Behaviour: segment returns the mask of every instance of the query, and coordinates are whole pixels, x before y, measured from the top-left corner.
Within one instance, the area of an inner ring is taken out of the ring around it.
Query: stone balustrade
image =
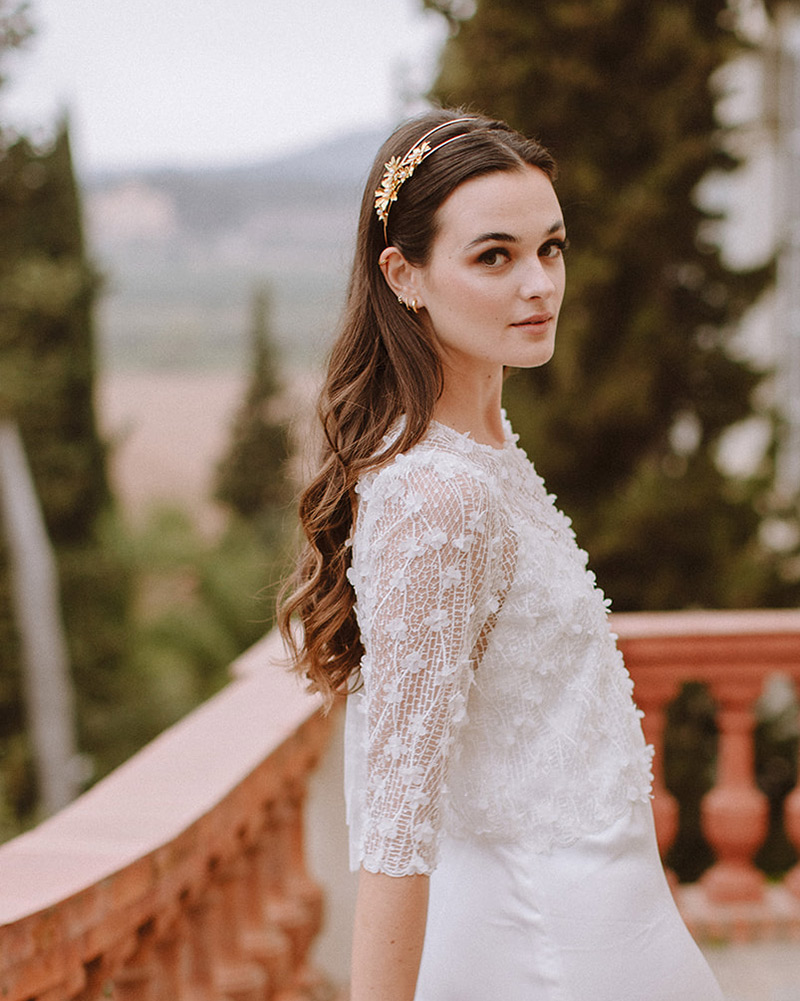
[[[98,1001],[103,997],[133,1001],[323,1001],[334,993],[309,962],[309,947],[321,923],[322,893],[307,871],[302,825],[308,779],[327,744],[331,720],[321,717],[318,705],[278,663],[278,639],[270,636],[235,664],[235,678],[226,688],[57,815],[0,848],[0,997],[5,1001]],[[697,885],[675,887],[678,903],[697,938],[800,937],[800,867],[778,885],[767,886],[752,860],[766,830],[767,803],[755,784],[753,761],[753,706],[768,675],[778,671],[800,683],[800,611],[618,614],[612,618],[644,711],[646,736],[660,749],[667,707],[685,681],[705,681],[716,703],[719,738],[717,784],[704,800],[704,829],[717,861]],[[677,831],[677,807],[664,785],[660,755],[656,756],[654,804],[660,848],[665,853]],[[787,830],[800,850],[800,789],[787,800]],[[351,916],[341,911],[332,923],[349,927]]]
[[[684,681],[704,681],[716,705],[719,740],[716,782],[702,803],[703,830],[717,860],[697,884],[674,890],[685,918],[698,938],[742,939],[775,935],[800,937],[800,867],[796,867],[779,886],[769,885],[752,860],[767,833],[768,803],[755,781],[753,734],[755,724],[754,707],[768,677],[778,672],[791,679],[800,694],[800,611],[693,612],[614,614],[613,624],[635,685],[635,698],[645,713],[645,736],[657,749],[654,771],[654,810],[660,851],[664,857],[676,833],[678,807],[664,785],[661,748],[667,705],[677,696]],[[800,790],[797,786],[786,802],[786,830],[800,852]]]
[[[322,893],[306,871],[302,817],[307,780],[326,744],[329,722],[320,715],[317,701],[303,693],[298,682],[274,663],[279,648],[272,636],[235,664],[235,678],[227,687],[58,814],[0,848],[0,996],[6,1001],[93,1001],[106,998],[134,1001],[315,1001],[332,995],[308,962],[309,946],[321,923]]]

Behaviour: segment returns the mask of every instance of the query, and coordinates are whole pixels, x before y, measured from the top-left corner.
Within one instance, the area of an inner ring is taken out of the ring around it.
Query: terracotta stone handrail
[[[329,726],[312,698],[276,662],[277,642],[269,637],[235,665],[236,677],[226,688],[65,809],[31,831],[0,847],[0,996],[6,1001],[88,1001],[104,997],[134,1001],[289,1001],[326,996],[323,986],[307,963],[308,947],[320,923],[321,893],[306,872],[302,839],[302,813],[307,779],[325,745]]]
[[[716,785],[702,803],[703,831],[715,853],[716,862],[696,887],[678,890],[679,903],[697,936],[747,937],[757,934],[774,934],[777,924],[793,934],[800,933],[800,866],[777,888],[769,888],[752,861],[767,832],[768,803],[755,784],[753,734],[755,722],[753,709],[768,676],[778,672],[792,679],[800,694],[800,611],[773,611],[614,614],[612,620],[635,685],[635,698],[645,713],[644,726],[647,739],[656,746],[654,809],[660,850],[664,856],[676,833],[677,807],[664,785],[660,750],[667,707],[686,680],[706,683],[716,704],[719,741]],[[786,830],[800,851],[800,788],[796,788],[786,803]]]

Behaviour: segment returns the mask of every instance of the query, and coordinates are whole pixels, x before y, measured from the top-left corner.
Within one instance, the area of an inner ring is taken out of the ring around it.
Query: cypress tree
[[[125,642],[127,574],[103,543],[103,524],[111,504],[104,446],[98,434],[94,410],[95,356],[92,309],[99,285],[98,275],[87,259],[82,228],[80,199],[74,175],[67,125],[62,122],[49,149],[36,149],[26,138],[12,138],[0,154],[0,414],[18,423],[59,568],[63,612],[78,701],[79,740],[84,749],[112,761],[115,730],[112,717],[120,680],[118,673]],[[5,790],[15,814],[24,821],[31,815],[37,801],[26,737],[15,629],[9,603],[8,565],[4,548],[0,543],[0,736],[9,753],[2,767]]]
[[[588,5],[580,0],[475,0],[473,14],[462,20],[458,0],[425,0],[425,6],[446,15],[452,27],[432,96],[446,104],[471,106],[501,118],[550,147],[563,167],[557,187],[573,245],[568,254],[568,289],[554,360],[541,369],[513,374],[507,386],[508,407],[522,442],[569,515],[600,579],[619,610],[688,607],[735,607],[790,600],[757,539],[759,517],[754,506],[769,470],[747,481],[727,479],[716,465],[716,449],[725,430],[752,414],[751,394],[762,376],[734,357],[729,347],[739,320],[769,282],[770,267],[732,272],[713,241],[714,217],[695,200],[696,185],[711,171],[733,169],[738,163],[726,148],[715,114],[712,74],[740,50],[725,0],[602,0]]]
[[[26,139],[17,139],[7,151],[2,163],[2,248],[0,252],[7,337],[17,348],[19,394],[13,409],[24,436],[52,540],[56,545],[83,541],[110,498],[105,462],[105,450],[97,431],[93,400],[96,365],[91,313],[99,285],[98,276],[86,259],[79,193],[75,182],[67,126],[62,124],[50,149],[37,152]]]
[[[277,359],[269,324],[269,293],[263,286],[253,295],[251,330],[251,365],[249,385],[233,423],[230,445],[217,470],[215,497],[245,519],[255,523],[262,522],[273,512],[285,505],[289,497],[289,487],[286,467],[291,452],[287,425],[276,412],[276,402],[281,390]]]

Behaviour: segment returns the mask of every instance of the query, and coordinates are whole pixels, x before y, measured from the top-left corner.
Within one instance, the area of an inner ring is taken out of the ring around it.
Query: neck
[[[488,378],[480,380],[463,380],[451,377],[451,373],[445,372],[444,389],[434,409],[432,418],[461,432],[468,432],[475,441],[498,447],[502,446],[505,439],[501,410],[502,374],[501,370]]]

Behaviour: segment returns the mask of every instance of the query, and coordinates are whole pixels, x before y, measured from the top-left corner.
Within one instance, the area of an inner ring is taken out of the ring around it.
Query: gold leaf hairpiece
[[[427,140],[431,135],[448,126],[464,122],[476,120],[472,116],[445,121],[429,131],[416,143],[411,147],[403,157],[393,157],[386,162],[380,187],[375,192],[375,209],[378,219],[383,225],[385,238],[386,238],[389,213],[392,203],[396,201],[401,187],[412,175],[421,162],[432,153],[453,141],[469,133],[461,133],[433,147]]]
[[[409,150],[403,158],[393,157],[385,165],[385,171],[380,187],[375,193],[375,207],[379,220],[386,225],[390,206],[397,198],[400,187],[411,175],[430,149],[429,143],[423,142]]]

